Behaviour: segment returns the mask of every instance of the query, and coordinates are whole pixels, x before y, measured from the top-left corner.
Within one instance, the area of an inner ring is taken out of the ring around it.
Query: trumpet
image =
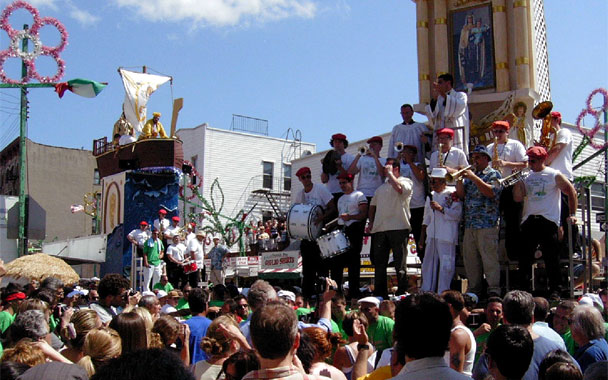
[[[396,142],[394,146],[394,150],[397,152],[402,152],[404,148],[404,144],[401,142]]]
[[[504,178],[500,179],[496,179],[492,181],[492,185],[497,188],[505,188],[513,185],[529,176],[530,172],[530,168],[526,168],[514,173]]]
[[[445,175],[445,178],[447,182],[451,182],[460,180],[460,179],[466,170],[473,168],[473,165],[470,165],[452,174],[449,173]]]
[[[361,155],[366,155],[370,152],[369,148],[365,146],[361,146],[358,150],[358,153]]]
[[[438,167],[443,167],[444,165],[444,158],[442,150],[443,148],[443,144],[439,143],[438,146]]]

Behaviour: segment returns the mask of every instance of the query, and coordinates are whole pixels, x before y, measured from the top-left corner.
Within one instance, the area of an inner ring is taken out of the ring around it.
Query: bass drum
[[[305,239],[313,241],[321,234],[322,222],[317,225],[313,222],[322,214],[322,210],[320,206],[307,204],[294,204],[289,211],[287,219],[287,227],[290,237],[296,239]]]
[[[327,234],[323,235],[316,239],[320,249],[322,259],[327,259],[344,253],[350,248],[350,244],[348,239],[344,232],[340,230],[335,230]]]

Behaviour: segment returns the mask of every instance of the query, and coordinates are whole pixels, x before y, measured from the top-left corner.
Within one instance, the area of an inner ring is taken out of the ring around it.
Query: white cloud
[[[256,21],[261,22],[272,21],[292,17],[313,18],[317,11],[317,6],[313,0],[115,0],[118,6],[132,8],[140,15],[152,21],[189,21],[195,23],[195,27],[208,25],[217,26],[232,26],[245,22]]]
[[[97,23],[100,19],[100,18],[86,11],[73,7],[70,11],[70,16],[74,19],[78,21],[81,25],[86,26],[92,25]]]

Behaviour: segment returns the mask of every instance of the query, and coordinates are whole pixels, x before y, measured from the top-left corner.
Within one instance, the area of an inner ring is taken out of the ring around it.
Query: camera
[[[326,286],[326,281],[329,277],[319,276],[315,282],[314,290],[315,294],[321,294],[325,292]],[[337,290],[335,286],[331,285],[330,285],[329,289],[334,291]]]

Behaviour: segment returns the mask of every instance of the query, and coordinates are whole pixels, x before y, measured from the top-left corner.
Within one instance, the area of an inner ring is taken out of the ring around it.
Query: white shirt
[[[430,206],[431,199],[426,200],[423,220],[422,224],[427,226],[426,230],[427,238],[426,242],[429,244],[430,240],[434,238],[440,241],[448,243],[456,244],[458,237],[458,225],[462,215],[462,201],[453,199],[451,194],[455,192],[455,187],[447,186],[441,193],[431,192],[432,200],[437,202],[444,208],[443,213],[437,210],[433,210]]]
[[[491,143],[488,147],[488,151],[493,158],[497,156],[500,159],[504,161],[515,162],[527,162],[526,150],[522,143],[518,140],[508,139],[506,143],[498,143],[496,149],[494,143]],[[506,166],[499,169],[503,178],[510,175],[513,173],[513,169]]]
[[[333,198],[333,197],[329,190],[325,186],[313,184],[312,189],[307,193],[303,188],[300,192],[296,197],[295,203],[308,204],[320,206],[325,209],[327,205]]]
[[[466,155],[461,149],[455,147],[451,147],[447,153],[441,153],[442,162],[444,166],[449,167],[453,169],[459,169],[468,166],[468,163]],[[439,166],[439,150],[432,153],[430,160],[429,169],[431,172],[432,169]]]
[[[165,237],[169,239],[176,235],[179,235],[180,231],[180,227],[171,225],[165,229]]]
[[[405,163],[401,160],[400,167],[400,172],[402,176],[408,178],[412,181],[413,185],[412,192],[412,196],[410,202],[410,209],[415,208],[419,208],[424,207],[425,203],[425,192],[424,185],[423,181],[419,180],[415,175],[409,164]],[[415,163],[416,166],[419,166],[419,163]]]
[[[456,91],[452,89],[446,93],[446,97],[438,96],[435,108],[432,111],[430,105],[426,105],[426,113],[429,120],[433,123],[435,132],[434,141],[437,141],[436,136],[436,131],[446,127],[454,130],[454,146],[460,148],[466,153],[468,153],[469,130],[469,121],[468,98],[466,93]]]
[[[185,244],[179,243],[177,245],[173,244],[169,245],[167,249],[167,255],[172,257],[173,258],[178,261],[183,261],[184,259],[184,255],[186,248]]]
[[[151,237],[149,230],[145,230],[145,231],[138,228],[131,231],[131,232],[127,235],[132,238],[136,241],[138,246],[143,246],[147,240]]]
[[[342,191],[339,185],[338,179],[337,178],[341,171],[336,172],[338,173],[329,176],[329,180],[325,185],[330,193],[341,193]],[[348,169],[354,160],[354,156],[351,154],[346,152],[341,156],[342,166],[345,170],[349,170]]]
[[[565,176],[568,180],[572,181],[574,177],[573,178],[572,164],[573,142],[572,134],[569,130],[561,127],[557,133],[556,144],[563,143],[565,145],[560,152],[554,159],[549,166],[552,168],[557,170]]]
[[[163,314],[168,314],[173,313],[177,311],[177,309],[169,304],[165,304],[161,309],[160,313]]]
[[[398,124],[393,127],[391,137],[389,141],[388,152],[388,158],[394,158],[398,156],[398,152],[395,151],[394,147],[397,142],[401,142],[405,145],[411,145],[416,147],[417,149],[416,161],[420,162],[424,159],[423,152],[424,152],[423,147],[424,145],[421,140],[421,135],[429,131],[428,127],[424,124],[416,122],[410,124]]]
[[[383,183],[383,179],[380,174],[375,159],[370,155],[361,156],[357,163],[357,167],[359,170],[358,177],[357,190],[363,193],[367,197],[372,197],[374,194],[376,189]],[[386,158],[379,158],[381,165],[384,166],[386,162]]]
[[[188,242],[188,246],[187,253],[188,257],[194,250],[195,254],[195,259],[198,267],[201,268],[203,267],[203,263],[204,253],[202,244],[201,244],[196,237]]]
[[[561,191],[556,185],[556,176],[560,173],[556,170],[545,166],[545,169],[539,172],[530,171],[530,174],[524,181],[526,192],[522,216],[522,224],[530,215],[540,215],[560,226],[561,196]]]
[[[162,227],[163,231],[167,229],[170,225],[170,221],[166,218],[165,217],[162,221]],[[158,230],[160,231],[161,227],[161,222],[159,219],[155,219],[153,223],[154,227]]]
[[[367,200],[365,196],[362,192],[358,191],[354,191],[349,194],[345,194],[340,197],[338,201],[338,215],[346,214],[351,215],[355,215],[359,214],[359,205],[363,204],[367,204]],[[358,221],[353,219],[351,220],[345,221],[341,218],[338,218],[338,224],[343,225],[349,226]]]
[[[375,194],[371,201],[371,205],[376,207],[372,233],[387,231],[410,229],[410,210],[409,205],[413,186],[411,179],[400,176],[397,180],[402,190],[400,195],[387,180],[384,184],[377,189]]]

